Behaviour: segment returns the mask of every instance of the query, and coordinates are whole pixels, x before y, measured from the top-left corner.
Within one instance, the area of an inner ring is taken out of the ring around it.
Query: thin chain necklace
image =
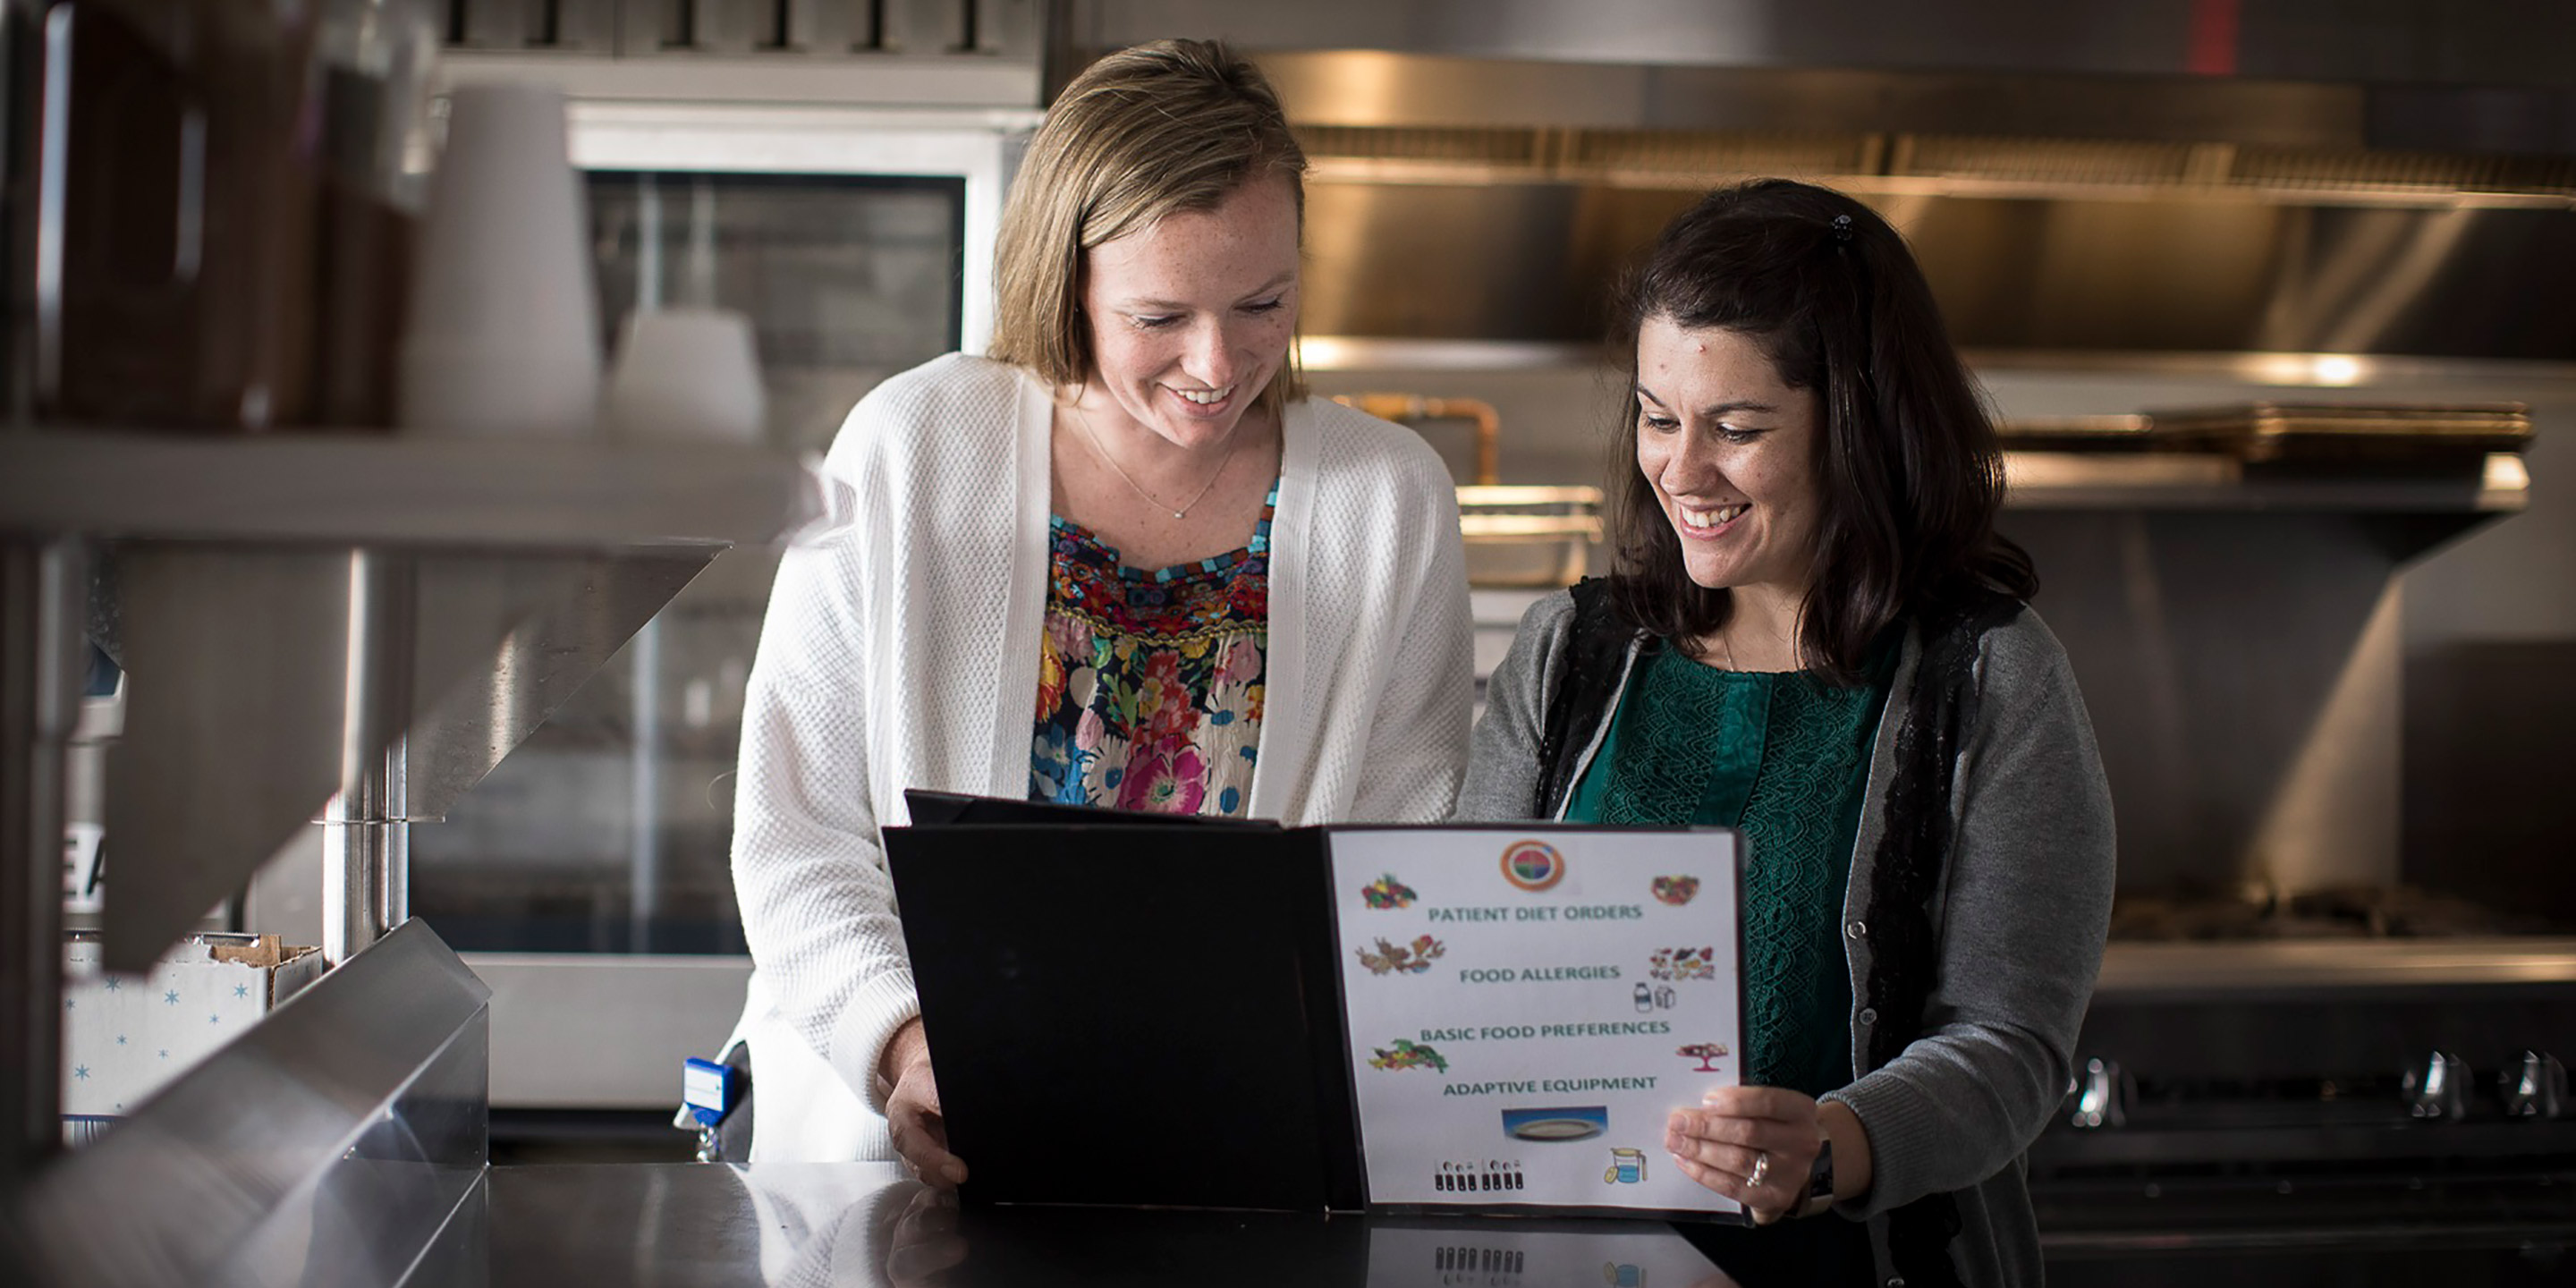
[[[1720,630],[1718,641],[1725,658],[1726,669],[1730,671],[1740,671],[1732,647],[1732,636],[1735,623],[1731,618],[1729,623]],[[1793,661],[1801,656],[1793,636],[1790,652]]]
[[[1098,457],[1139,496],[1158,508],[1164,508],[1166,504],[1136,482],[1100,444],[1082,409],[1076,404],[1066,404],[1074,416],[1086,442]],[[1229,446],[1217,470],[1203,487],[1186,504],[1171,510],[1173,520],[1183,520],[1188,512],[1209,494],[1228,468],[1244,437],[1242,423],[1238,421]]]

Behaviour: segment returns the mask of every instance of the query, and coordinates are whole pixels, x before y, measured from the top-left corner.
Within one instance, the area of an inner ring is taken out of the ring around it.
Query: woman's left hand
[[[1708,1189],[1741,1203],[1756,1225],[1765,1225],[1795,1213],[1805,1200],[1810,1174],[1825,1136],[1816,1100],[1794,1091],[1773,1087],[1735,1086],[1710,1090],[1699,1109],[1675,1111],[1668,1120],[1665,1146],[1684,1174]]]

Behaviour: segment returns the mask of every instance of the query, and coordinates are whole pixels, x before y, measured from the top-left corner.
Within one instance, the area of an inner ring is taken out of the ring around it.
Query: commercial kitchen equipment
[[[711,1053],[738,1011],[749,968],[732,899],[727,853],[735,728],[775,555],[749,550],[712,568],[645,623],[578,693],[558,694],[553,718],[480,787],[411,835],[411,899],[494,991],[493,1099],[510,1113],[669,1108],[682,1058]],[[979,349],[991,331],[991,250],[1004,188],[1036,114],[1004,107],[675,101],[577,97],[570,112],[573,163],[584,171],[604,322],[638,307],[689,305],[731,308],[752,318],[770,407],[764,438],[775,448],[820,453],[855,400],[885,376],[956,348]],[[316,858],[308,851],[279,862],[251,890],[249,922],[293,926]],[[453,56],[444,74],[560,79],[579,93],[606,70],[546,58]]]
[[[12,999],[45,999],[13,1037],[7,1238],[53,1272],[156,1280],[257,1263],[314,1213],[355,1204],[343,1234],[404,1266],[450,1217],[484,1161],[488,992],[425,924],[405,917],[402,841],[414,817],[434,817],[489,772],[609,652],[729,544],[774,541],[820,510],[801,461],[772,451],[315,435],[232,441],[93,431],[0,433],[0,530],[7,533],[12,708],[38,717],[9,731],[26,758],[8,834],[58,825],[62,718],[76,683],[67,663],[87,612],[89,551],[112,540],[120,571],[121,633],[133,680],[107,816],[121,854],[102,919],[107,968],[142,967],[332,797],[333,862],[322,942],[335,968],[68,1160],[46,1158],[60,1135],[53,1026],[63,970],[55,841],[19,858],[47,899],[7,925]]]
[[[1472,480],[1456,487],[1469,584],[1479,588],[1558,587],[1572,584],[1590,570],[1592,550],[1601,537],[1601,490],[1589,486],[1501,485],[1501,415],[1492,403],[1478,399],[1433,397],[1404,393],[1363,393],[1333,398],[1368,414],[1419,429],[1429,422],[1464,421],[1472,427]]]

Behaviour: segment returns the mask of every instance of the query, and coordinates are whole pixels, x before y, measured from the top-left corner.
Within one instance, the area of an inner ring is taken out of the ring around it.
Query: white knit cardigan
[[[953,354],[887,380],[854,407],[826,458],[838,520],[831,535],[789,551],[776,578],[745,704],[734,820],[733,877],[755,971],[739,1036],[753,1043],[755,1161],[891,1157],[874,1076],[884,1044],[919,1008],[877,828],[904,822],[906,787],[1019,797],[1028,792],[1040,646],[1049,582],[1050,390],[1019,367]],[[1471,630],[1454,491],[1441,460],[1416,434],[1327,401],[1288,406],[1272,538],[1264,710],[1247,813],[1294,823],[1440,820],[1450,810],[1462,770],[1472,694]]]

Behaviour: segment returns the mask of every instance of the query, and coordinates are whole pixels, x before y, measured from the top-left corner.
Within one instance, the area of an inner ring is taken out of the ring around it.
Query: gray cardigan
[[[2023,1177],[2025,1154],[2070,1086],[2073,1047],[2100,963],[2114,884],[2113,812],[2091,727],[2063,649],[2026,605],[1976,642],[1973,717],[1957,743],[1949,803],[1949,860],[1936,879],[1930,915],[1937,965],[1920,1030],[1891,1061],[1870,1069],[1872,933],[1863,918],[1882,875],[1872,863],[1896,809],[1900,732],[1924,658],[1922,631],[1909,627],[1878,732],[1844,908],[1845,937],[1855,1009],[1850,1021],[1856,1081],[1824,1098],[1847,1103],[1868,1132],[1875,1172],[1872,1191],[1837,1210],[1872,1223],[1881,1284],[1892,1281],[1887,1214],[1917,1199],[1947,1193],[1961,1224],[1947,1248],[1953,1269],[1966,1285],[2038,1285],[2043,1275],[2037,1232]],[[1536,806],[1542,729],[1576,616],[1573,597],[1561,592],[1533,605],[1492,678],[1459,803],[1462,820],[1501,820],[1563,814],[1563,799]],[[1564,783],[1572,785],[1601,746],[1611,721],[1598,719]],[[1615,709],[1646,641],[1631,641],[1609,704]]]

